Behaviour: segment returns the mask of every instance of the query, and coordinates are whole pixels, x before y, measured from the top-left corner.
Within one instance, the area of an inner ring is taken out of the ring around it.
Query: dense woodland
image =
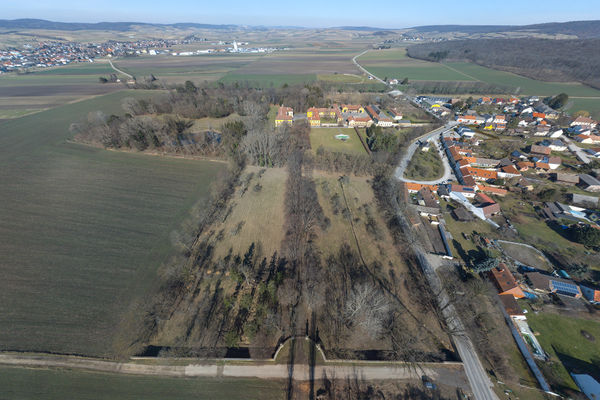
[[[600,39],[568,40],[528,39],[479,39],[477,40],[463,40],[421,44],[408,47],[408,56],[431,61],[466,61],[492,68],[508,71],[532,78],[550,81],[578,81],[600,89],[600,75],[597,69],[600,64]]]

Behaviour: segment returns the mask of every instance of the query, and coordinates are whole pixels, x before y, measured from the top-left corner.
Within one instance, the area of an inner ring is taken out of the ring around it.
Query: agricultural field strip
[[[154,281],[156,268],[170,251],[169,232],[175,229],[193,203],[204,196],[213,177],[222,167],[214,163],[160,158],[143,155],[116,153],[66,142],[69,124],[91,111],[119,112],[120,100],[129,96],[148,96],[146,91],[117,93],[0,123],[2,203],[9,212],[0,228],[2,254],[9,255],[0,262],[5,273],[2,281],[0,329],[4,348],[97,354],[111,350],[110,336],[102,333],[114,332],[119,316],[137,294],[143,293]]]

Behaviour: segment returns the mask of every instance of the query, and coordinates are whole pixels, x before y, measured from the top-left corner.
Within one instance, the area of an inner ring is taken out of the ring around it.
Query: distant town
[[[279,50],[278,48],[264,47],[249,47],[249,42],[225,41],[213,42],[209,44],[216,47],[206,49],[189,51],[179,51],[173,50],[173,46],[189,45],[196,43],[208,44],[205,38],[190,37],[185,39],[165,39],[126,41],[109,41],[102,43],[89,43],[46,41],[40,42],[35,45],[27,44],[20,48],[0,49],[0,73],[23,71],[33,68],[46,68],[84,62],[94,62],[95,58],[110,57],[121,57],[146,55],[153,56],[160,55],[183,56],[217,53],[269,53]]]

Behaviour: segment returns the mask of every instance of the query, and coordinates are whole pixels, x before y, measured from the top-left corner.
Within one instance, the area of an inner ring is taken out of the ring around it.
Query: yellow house
[[[342,105],[342,112],[346,113],[350,112],[357,113],[365,113],[365,108],[359,105]]]
[[[279,107],[278,112],[275,119],[275,126],[278,127],[284,124],[292,125],[293,121],[293,109],[289,107],[286,107],[283,106]]]

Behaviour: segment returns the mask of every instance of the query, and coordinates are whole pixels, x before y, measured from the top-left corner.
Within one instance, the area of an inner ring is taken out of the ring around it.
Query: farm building
[[[597,197],[585,195],[575,193],[573,194],[572,195],[572,203],[579,206],[595,208],[598,207],[599,203],[599,198]]]
[[[579,183],[579,176],[575,174],[559,173],[555,173],[554,175],[553,173],[554,180],[558,183],[569,185],[575,185]]]

